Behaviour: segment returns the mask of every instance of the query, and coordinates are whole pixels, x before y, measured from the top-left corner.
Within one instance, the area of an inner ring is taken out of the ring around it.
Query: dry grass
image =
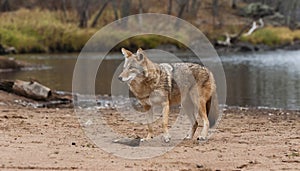
[[[13,12],[1,13],[0,16],[0,44],[2,44],[15,47],[19,53],[56,52],[69,52],[80,51],[93,34],[97,32],[99,28],[110,22],[113,21],[111,10],[107,10],[103,15],[103,20],[99,20],[98,28],[92,28],[82,29],[78,28],[78,21],[73,20],[76,16],[72,13],[67,13],[68,19],[63,18],[63,13],[37,9],[31,10],[25,9],[21,9]],[[154,48],[162,44],[173,44],[179,47],[183,47],[180,43],[174,40],[164,37],[156,35],[145,35],[143,36],[133,37],[118,44],[114,49],[115,51],[121,47],[125,47],[134,48],[138,47],[149,48]],[[113,32],[109,31],[101,38],[106,40],[105,44],[101,44],[101,46],[110,46],[111,42],[129,33],[123,32]],[[93,18],[93,16],[89,22],[90,23]]]
[[[269,26],[262,29],[258,30],[251,35],[246,37],[247,36],[243,36],[242,39],[242,41],[251,42],[249,43],[258,44],[265,44],[271,46],[276,46],[284,44],[292,44],[295,40],[299,40],[300,38],[300,30],[297,30],[293,31],[286,27],[275,27]]]
[[[92,34],[96,31],[92,29],[79,29],[76,23],[72,22],[67,22],[63,21],[62,17],[62,13],[58,12],[51,12],[47,10],[33,9],[35,10],[20,9],[20,10],[13,12],[2,13],[0,16],[0,43],[10,46],[16,47],[20,53],[31,52],[38,52],[75,51],[79,51]]]

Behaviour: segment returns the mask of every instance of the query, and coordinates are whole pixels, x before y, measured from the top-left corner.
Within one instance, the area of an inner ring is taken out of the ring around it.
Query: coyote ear
[[[142,61],[144,58],[144,54],[142,49],[140,47],[137,51],[137,57],[138,61]]]
[[[142,48],[139,48],[137,51],[137,52],[142,53],[143,52]]]
[[[123,55],[125,56],[123,57],[127,57],[126,58],[131,56],[132,54],[133,53],[129,51],[124,48],[121,49]]]

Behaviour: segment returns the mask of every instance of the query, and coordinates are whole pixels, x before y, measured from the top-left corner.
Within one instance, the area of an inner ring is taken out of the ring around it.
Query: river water
[[[227,97],[226,104],[230,106],[268,107],[274,108],[295,109],[300,109],[300,51],[274,51],[270,52],[224,55],[221,58],[226,77],[227,87]],[[33,63],[42,66],[37,68],[29,68],[21,71],[7,72],[0,72],[0,78],[5,79],[20,79],[25,80],[34,79],[53,89],[65,91],[72,91],[72,81],[73,71],[77,58],[77,54],[35,54],[33,55],[20,55],[14,56],[18,59]],[[111,80],[116,68],[122,63],[122,57],[120,53],[117,53],[108,55],[99,67],[96,82],[96,94],[110,94]],[[188,58],[182,57],[182,61],[196,62]],[[178,54],[178,56],[187,56],[187,54],[182,55]]]

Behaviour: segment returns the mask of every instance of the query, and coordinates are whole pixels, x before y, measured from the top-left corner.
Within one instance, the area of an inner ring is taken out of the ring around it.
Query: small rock
[[[75,146],[77,144],[75,142],[71,142],[73,143],[71,144]]]
[[[84,123],[84,127],[85,125],[86,127],[92,125],[93,123],[90,119],[88,120]]]
[[[203,168],[205,167],[201,164],[196,164],[196,167],[199,168]]]
[[[118,139],[113,141],[113,143],[117,143],[127,145],[132,147],[136,147],[140,145],[141,139],[140,137],[135,137],[137,138],[124,138]]]
[[[256,18],[257,17],[262,18],[260,17],[270,16],[275,14],[275,10],[272,7],[262,3],[250,3],[250,4],[243,8],[240,14],[243,16],[248,17],[252,17]]]

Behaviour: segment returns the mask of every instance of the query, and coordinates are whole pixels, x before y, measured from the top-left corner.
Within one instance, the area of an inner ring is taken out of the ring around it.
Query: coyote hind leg
[[[200,100],[199,108],[198,112],[203,121],[203,127],[199,137],[197,139],[198,141],[202,141],[207,139],[209,126],[209,121],[207,116],[206,105],[206,101],[204,100]]]
[[[184,112],[188,117],[188,118],[190,121],[192,125],[188,133],[185,138],[186,139],[192,139],[198,126],[198,123],[196,119],[194,114],[195,106],[193,103],[193,102],[190,96],[188,95],[187,95],[183,98],[182,103],[182,105]]]
[[[198,88],[194,87],[190,93],[190,95],[194,105],[197,107],[197,111],[196,111],[201,119],[202,119],[203,123],[203,127],[199,137],[197,139],[198,141],[202,141],[207,139],[208,132],[209,126],[209,122],[207,114],[206,106],[207,100],[206,102],[204,95],[199,93]]]

